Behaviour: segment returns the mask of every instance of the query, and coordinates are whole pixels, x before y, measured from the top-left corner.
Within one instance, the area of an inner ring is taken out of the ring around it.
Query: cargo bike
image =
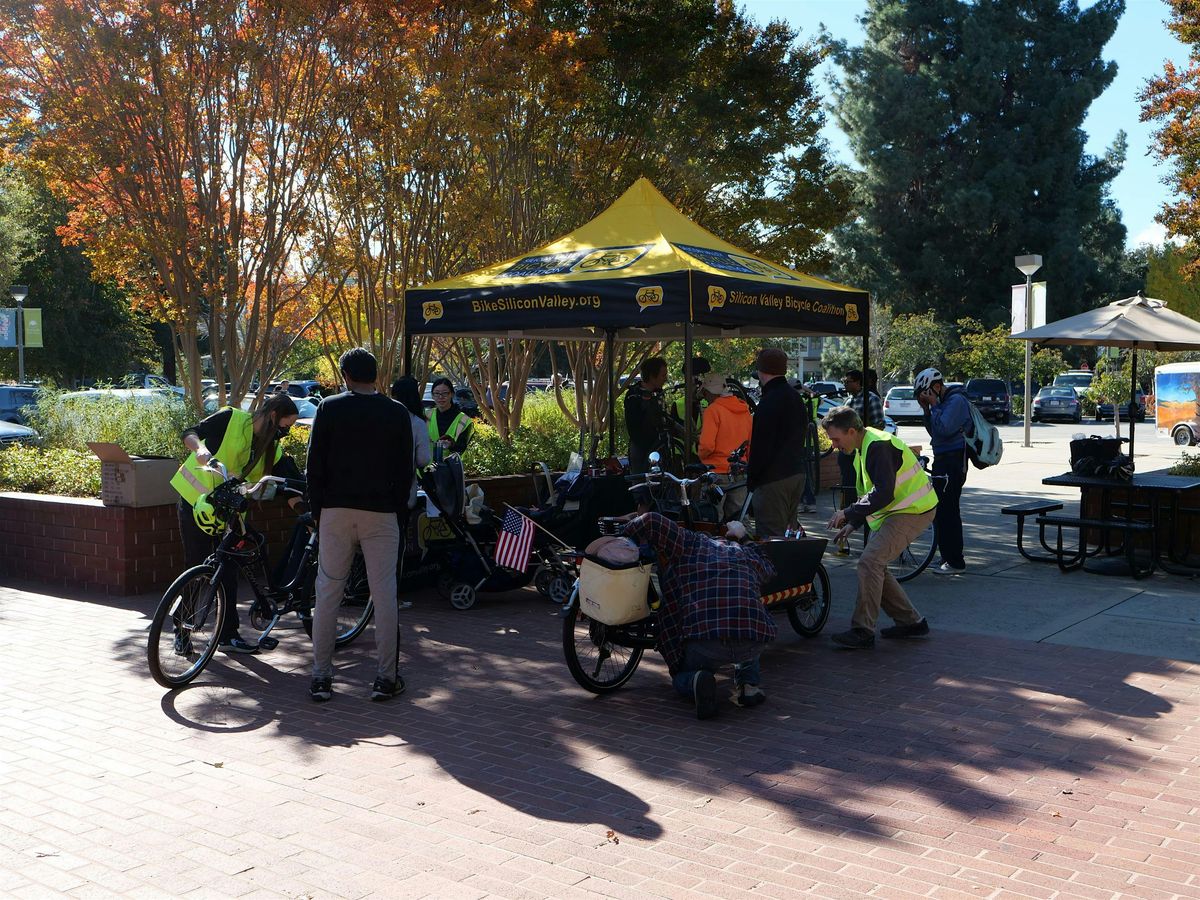
[[[658,637],[657,610],[663,602],[655,563],[647,560],[617,564],[586,554],[580,554],[579,575],[563,608],[563,650],[568,669],[580,687],[597,694],[609,693],[623,686],[634,674],[646,649],[656,649]],[[819,635],[829,617],[831,594],[829,575],[821,562],[828,541],[823,538],[799,537],[767,540],[758,544],[775,567],[777,575],[762,586],[762,601],[771,612],[785,612],[794,631],[807,639]],[[694,525],[688,513],[690,488],[711,481],[710,475],[682,479],[663,471],[657,477],[678,487],[683,514],[681,524]],[[601,520],[601,533],[618,534],[624,523],[616,519]]]

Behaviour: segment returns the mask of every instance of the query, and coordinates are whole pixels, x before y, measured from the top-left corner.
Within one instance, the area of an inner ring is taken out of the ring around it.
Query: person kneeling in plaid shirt
[[[644,513],[626,524],[623,535],[641,545],[649,546],[658,556],[663,602],[659,614],[659,651],[666,660],[676,691],[695,702],[697,718],[706,719],[717,714],[715,672],[725,664],[734,664],[735,704],[744,707],[758,706],[767,698],[760,687],[760,653],[777,634],[776,625],[761,601],[760,585],[776,574],[773,565],[757,547],[719,540],[683,528],[658,513]]]

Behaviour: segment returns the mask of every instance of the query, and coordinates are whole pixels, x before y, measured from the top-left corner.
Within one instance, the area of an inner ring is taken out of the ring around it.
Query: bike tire
[[[606,640],[606,631],[609,627],[580,615],[577,601],[571,603],[563,615],[563,649],[568,668],[575,681],[587,691],[597,694],[611,693],[624,685],[632,676],[639,665],[644,652],[643,648],[629,648],[613,644]],[[586,670],[594,651],[596,661],[591,674]],[[615,654],[619,664],[608,666]],[[580,654],[581,649],[585,651],[585,657],[581,659]],[[603,669],[606,677],[601,677]]]
[[[787,608],[788,619],[796,633],[805,638],[814,638],[821,632],[829,617],[831,606],[831,585],[827,571],[823,565],[818,565],[812,583],[814,591],[799,598]]]
[[[226,607],[224,591],[217,578],[219,569],[207,564],[186,569],[168,588],[154,614],[149,631],[147,650],[147,663],[152,677],[161,686],[172,689],[187,685],[203,671],[216,651]],[[189,622],[181,644],[179,630],[181,616]]]
[[[361,554],[356,554],[344,587],[342,603],[339,607],[337,618],[337,629],[335,633],[335,649],[349,645],[363,633],[373,616],[373,603],[366,575],[365,562]],[[311,614],[301,616],[302,624],[307,635],[311,640],[313,632],[313,618]]]
[[[937,535],[935,523],[931,523],[927,529],[905,548],[897,558],[888,564],[888,570],[893,574],[897,581],[903,583],[914,579],[931,564],[937,549]]]

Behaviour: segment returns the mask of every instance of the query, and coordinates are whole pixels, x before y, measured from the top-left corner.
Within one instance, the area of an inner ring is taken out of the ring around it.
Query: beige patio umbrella
[[[1136,395],[1136,354],[1138,349],[1177,351],[1200,349],[1200,322],[1168,309],[1165,301],[1145,297],[1140,291],[1136,296],[1117,301],[1040,327],[1012,335],[1013,339],[1031,341],[1042,346],[1102,346],[1128,348],[1132,350],[1131,406]],[[1130,455],[1132,459],[1134,447],[1134,423],[1131,415],[1129,427]]]

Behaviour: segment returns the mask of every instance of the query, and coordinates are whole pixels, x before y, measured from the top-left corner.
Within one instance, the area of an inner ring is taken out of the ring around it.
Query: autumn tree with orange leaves
[[[346,131],[348,87],[362,74],[363,13],[331,0],[196,0],[172,3],[143,0],[4,0],[0,52],[4,124],[9,138],[29,142],[25,156],[73,207],[65,238],[83,244],[99,276],[121,282],[141,305],[172,326],[191,397],[198,398],[202,348],[207,346],[216,380],[239,398],[256,379],[269,377],[290,336],[280,334],[287,316],[302,303],[319,273],[308,245],[315,197]]]
[[[1151,152],[1162,161],[1170,163],[1171,171],[1167,179],[1178,198],[1166,203],[1156,218],[1170,233],[1188,239],[1184,250],[1190,258],[1183,270],[1193,279],[1200,270],[1200,248],[1195,239],[1200,232],[1200,6],[1190,0],[1166,0],[1173,11],[1166,27],[1183,43],[1190,47],[1188,63],[1183,69],[1168,60],[1161,76],[1150,80],[1139,97],[1143,105],[1141,120],[1160,123]]]

